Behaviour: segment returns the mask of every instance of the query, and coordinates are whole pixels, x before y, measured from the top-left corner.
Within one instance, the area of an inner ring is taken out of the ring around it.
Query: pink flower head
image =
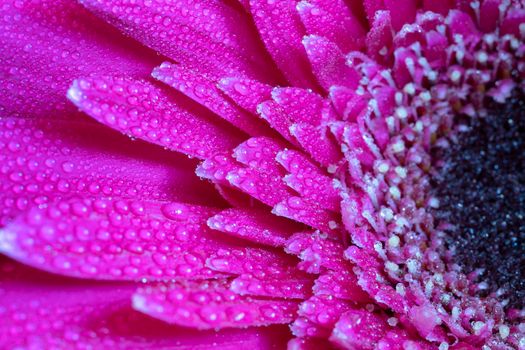
[[[490,268],[462,253],[461,246],[474,247],[468,237],[482,237],[458,221],[465,217],[463,193],[470,193],[454,171],[471,154],[464,150],[475,126],[494,113],[504,113],[512,123],[523,120],[525,5],[521,0],[366,0],[362,1],[324,0],[8,0],[0,6],[0,253],[0,341],[1,349],[136,349],[141,348],[198,349],[319,349],[396,350],[525,349],[523,266],[517,266],[518,288],[507,274],[496,282],[484,281]],[[506,227],[497,243],[512,244],[503,256],[511,264],[523,264],[523,237]],[[490,147],[507,142],[499,131],[487,143]],[[513,188],[523,189],[518,167],[512,174]],[[524,201],[515,201],[510,208],[521,216]],[[488,239],[488,256],[495,250]]]

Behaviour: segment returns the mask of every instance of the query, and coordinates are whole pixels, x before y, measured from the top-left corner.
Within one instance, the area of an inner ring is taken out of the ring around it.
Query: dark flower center
[[[440,206],[436,213],[437,218],[445,221],[453,226],[449,231],[449,245],[455,252],[455,262],[461,266],[466,273],[482,269],[481,279],[487,282],[487,292],[504,292],[503,298],[509,300],[508,307],[524,308],[525,292],[525,103],[522,94],[516,94],[503,105],[490,104],[487,115],[469,119],[465,124],[468,130],[457,133],[457,138],[451,142],[450,146],[438,152],[437,157],[445,162],[434,179],[435,193],[440,202]]]

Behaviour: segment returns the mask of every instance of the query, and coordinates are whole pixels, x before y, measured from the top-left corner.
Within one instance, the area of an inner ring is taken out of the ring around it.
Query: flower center
[[[507,103],[490,105],[485,116],[470,118],[448,147],[439,151],[437,155],[444,162],[435,178],[435,193],[440,202],[436,217],[445,221],[451,225],[448,242],[455,255],[455,260],[467,273],[471,271],[481,271],[480,281],[486,281],[479,286],[487,286],[486,292],[495,292],[509,301],[508,307],[524,308],[525,292],[525,103],[522,95],[515,94]]]

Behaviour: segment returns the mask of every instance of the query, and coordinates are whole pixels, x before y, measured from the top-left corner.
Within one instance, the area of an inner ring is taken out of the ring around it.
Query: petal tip
[[[131,299],[132,307],[135,310],[140,312],[147,313],[146,302],[145,298],[141,295],[136,293],[134,293]]]
[[[7,254],[8,254],[14,251],[15,249],[14,241],[15,241],[14,233],[10,232],[5,229],[0,229],[0,252]]]
[[[71,85],[67,91],[66,96],[75,106],[79,107],[79,104],[83,96],[83,94],[79,86],[78,81],[79,80],[74,80]]]

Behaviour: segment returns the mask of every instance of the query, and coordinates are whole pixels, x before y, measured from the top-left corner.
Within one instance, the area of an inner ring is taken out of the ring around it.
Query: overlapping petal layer
[[[0,309],[11,323],[0,331],[0,345],[46,347],[110,347],[114,348],[179,347],[269,348],[282,345],[282,327],[213,331],[209,329],[288,324],[296,338],[288,343],[289,349],[315,349],[333,346],[348,349],[461,349],[486,345],[498,350],[524,347],[523,313],[505,310],[497,295],[482,296],[475,277],[456,270],[443,246],[443,233],[430,212],[437,204],[429,193],[429,174],[435,165],[430,150],[455,132],[455,115],[474,117],[488,97],[504,103],[514,88],[524,89],[524,5],[518,1],[352,1],[296,0],[268,1],[80,0],[81,5],[40,0],[3,4],[0,40],[14,55],[0,54],[2,69],[0,112],[1,182],[0,251],[24,263],[59,274],[81,278],[86,282],[44,275],[43,280],[27,280],[36,273],[5,260]],[[175,151],[201,161],[193,178],[194,161],[168,152]],[[70,101],[93,119],[86,118],[65,101],[66,92]],[[182,331],[169,323],[208,331]],[[38,319],[51,316],[54,322],[44,325]],[[95,282],[93,278],[120,282]],[[19,303],[24,295],[32,302]]]
[[[0,266],[0,314],[3,321],[0,325],[0,344],[7,349],[21,348],[42,349],[81,349],[104,348],[133,349],[186,349],[190,348],[209,349],[219,347],[232,350],[247,347],[253,349],[264,349],[285,345],[287,338],[287,329],[283,327],[253,328],[246,330],[200,331],[168,325],[138,312],[131,307],[130,299],[138,286],[127,283],[95,283],[91,281],[78,281],[51,275],[22,266],[1,257]]]

